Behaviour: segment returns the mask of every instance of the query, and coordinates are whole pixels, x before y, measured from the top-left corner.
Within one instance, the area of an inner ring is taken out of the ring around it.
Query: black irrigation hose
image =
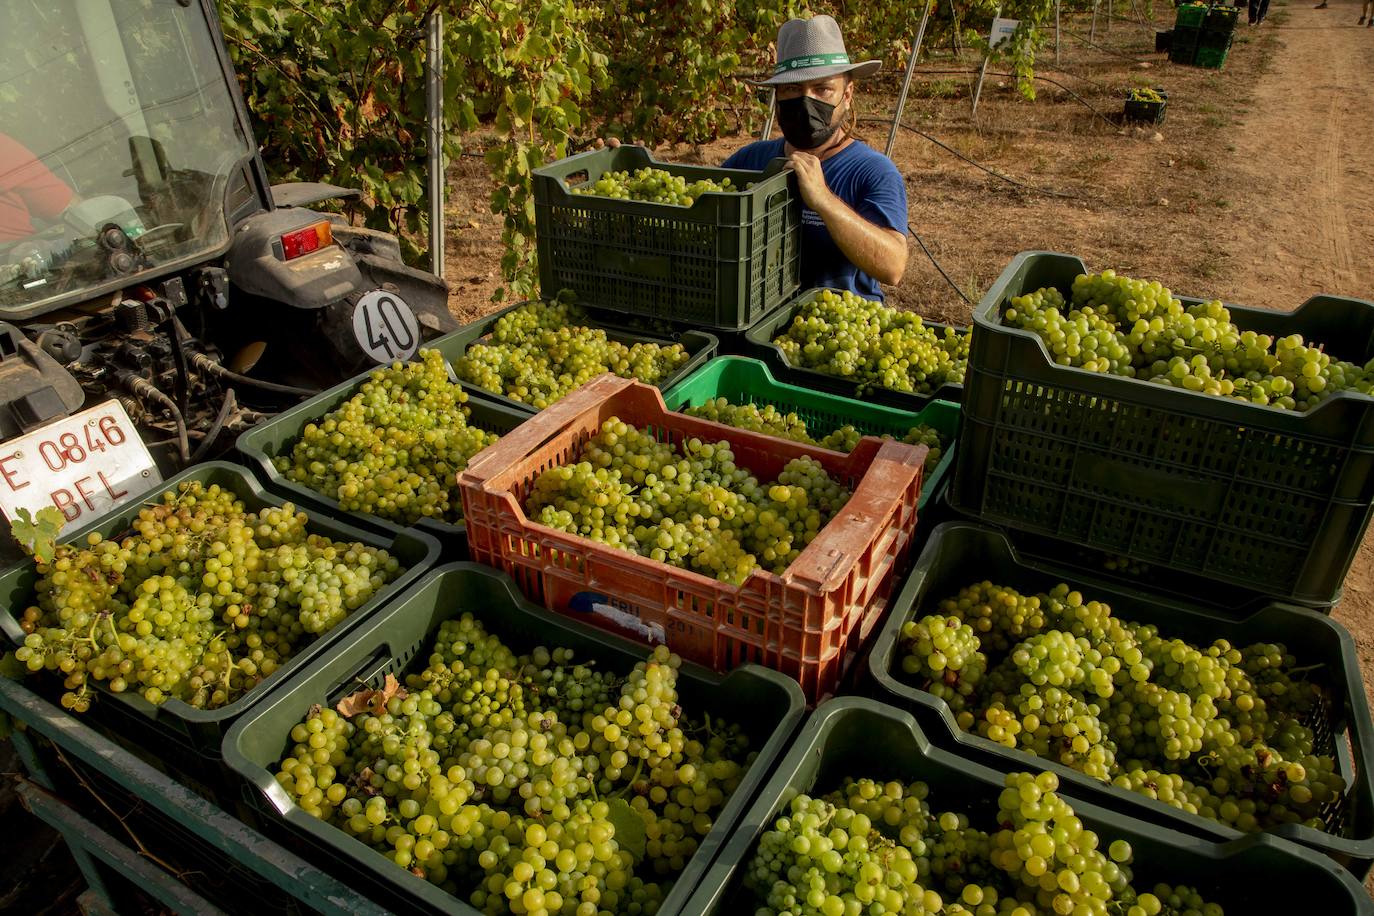
[[[1032,192],[1054,197],[1073,199],[1084,199],[1081,195],[1041,188],[1025,184],[990,168],[960,153],[936,138],[902,121],[899,126],[916,134],[928,140],[956,157],[998,179],[1010,184]],[[872,118],[860,119],[861,122],[892,123],[888,120]]]
[[[1136,56],[1100,45],[1088,39],[1069,29],[1062,29],[1063,32],[1076,39],[1088,46],[1096,49],[1105,53],[1117,56],[1135,63],[1151,63],[1151,62]]]
[[[1033,73],[1033,79],[1048,83],[1061,89],[1099,118],[1111,126],[1116,127],[1116,123],[1103,114],[1080,95],[1068,87],[1050,78]],[[975,69],[959,69],[957,70],[934,70],[916,71],[915,75],[969,75],[980,72]],[[1109,85],[1068,71],[1046,68],[1054,72],[1071,76],[1101,86]],[[987,75],[1005,77],[1016,78],[1016,74],[994,71],[988,71]]]
[[[917,242],[927,257],[951,288],[967,303],[972,305],[973,301],[962,291],[946,272],[940,263],[931,252],[913,226],[909,223],[908,228],[911,235]]]

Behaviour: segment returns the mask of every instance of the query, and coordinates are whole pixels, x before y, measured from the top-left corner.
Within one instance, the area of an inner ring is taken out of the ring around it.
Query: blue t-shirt
[[[887,157],[859,140],[820,163],[828,188],[862,217],[878,226],[897,230],[906,236],[908,229],[908,213],[905,183],[895,164]],[[882,301],[884,297],[877,281],[857,268],[837,246],[820,216],[803,204],[802,221],[801,277],[803,289],[820,287],[851,290],[866,298]],[[774,159],[784,156],[785,139],[779,138],[751,143],[735,152],[723,163],[723,167],[746,170],[762,170]]]

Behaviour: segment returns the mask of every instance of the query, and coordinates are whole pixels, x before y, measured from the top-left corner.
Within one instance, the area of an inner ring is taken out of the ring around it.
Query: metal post
[[[1091,43],[1095,42],[1095,33],[1097,18],[1099,0],[1094,0],[1093,4],[1091,24],[1090,27],[1090,35],[1089,42]]]
[[[775,115],[776,89],[770,89],[768,107],[768,113],[759,139],[766,140],[771,136]]]
[[[885,150],[885,155],[890,157],[894,148],[899,127],[901,123],[909,90],[929,19],[931,6],[930,2],[926,2],[913,46],[911,50],[902,87],[896,105],[896,109]]]
[[[427,99],[427,120],[430,271],[441,280],[445,274],[445,203],[446,180],[443,148],[445,135],[444,125],[443,74],[443,15],[437,10],[429,16],[427,24],[427,52],[426,75]]]
[[[1060,0],[1055,0],[1055,58],[1056,66],[1060,65],[1061,41],[1061,34],[1060,19],[1061,5]]]
[[[1107,0],[1107,7],[1105,32],[1110,35],[1112,22],[1114,12],[1114,0]]]
[[[990,46],[988,50],[985,54],[981,65],[978,79],[972,100],[972,106],[971,115],[976,116],[977,107],[979,103],[988,65],[994,50]],[[997,19],[1000,18],[1002,8],[1000,2],[994,15],[994,26]],[[990,29],[989,38],[991,41],[992,33]]]

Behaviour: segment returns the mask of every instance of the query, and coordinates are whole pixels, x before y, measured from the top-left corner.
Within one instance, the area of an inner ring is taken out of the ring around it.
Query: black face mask
[[[777,101],[777,113],[779,126],[786,141],[796,149],[811,150],[820,147],[830,139],[839,127],[831,123],[836,107],[810,96],[795,97]]]

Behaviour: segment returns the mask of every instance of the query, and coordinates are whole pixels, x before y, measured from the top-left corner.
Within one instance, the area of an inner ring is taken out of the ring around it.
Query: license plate
[[[63,532],[69,532],[128,501],[137,498],[162,481],[149,452],[119,401],[111,400],[74,415],[53,422],[29,434],[0,443],[0,511],[11,520],[22,507],[33,513],[46,506],[56,506],[65,516]]]

